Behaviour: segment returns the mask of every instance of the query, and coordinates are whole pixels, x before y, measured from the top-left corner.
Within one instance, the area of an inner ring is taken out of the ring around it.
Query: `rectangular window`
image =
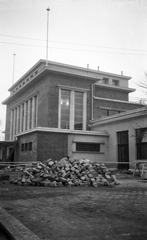
[[[37,115],[38,101],[38,97],[36,94],[34,97],[29,100],[26,101],[22,103],[22,104],[11,110],[11,114],[10,131],[10,136],[11,140],[13,140],[15,135],[22,132],[37,126]],[[34,105],[33,102],[33,98],[34,100]]]
[[[66,88],[64,89],[60,89],[59,92],[59,119],[58,117],[59,123],[59,128],[63,129],[78,130],[86,130],[86,116],[87,96],[86,92],[82,91],[78,91],[77,87],[76,89],[67,90]]]
[[[20,133],[20,105],[18,108],[18,133]]]
[[[61,128],[64,129],[69,129],[70,127],[70,91],[68,90],[61,90],[61,103],[60,101],[61,107]]]
[[[112,85],[115,86],[119,86],[119,80],[114,80],[113,78],[112,83]]]
[[[107,84],[109,84],[109,78],[103,78],[102,83]]]
[[[35,96],[34,107],[34,127],[38,126],[37,125],[37,95]]]
[[[140,128],[142,129],[137,129],[136,132],[136,145],[137,155],[137,159],[147,159],[147,128]]]
[[[23,129],[24,125],[24,102],[22,105],[22,120],[21,127],[21,131],[23,131],[24,127]]]
[[[30,100],[30,114],[29,125],[29,129],[33,128],[32,127],[32,97]]]
[[[32,149],[32,142],[29,142],[29,145],[28,150],[31,151]]]
[[[18,111],[17,113],[17,108],[14,109],[15,119],[15,136],[17,132],[17,117]]]
[[[119,132],[117,133],[118,139],[118,145],[128,145],[128,131],[121,131],[123,132]]]
[[[25,143],[25,151],[28,151],[28,143]]]
[[[14,123],[14,108],[11,112],[11,140],[13,140],[14,134],[13,136]]]
[[[75,92],[75,105],[74,120],[74,129],[77,130],[82,130],[83,128],[83,93],[79,92]]]
[[[27,126],[28,118],[28,101],[26,101],[26,109],[25,122],[25,130],[27,130]]]
[[[98,143],[88,143],[78,142],[80,143],[76,143],[76,151],[79,151],[84,152],[82,151],[87,152],[100,152],[100,144]]]
[[[21,146],[21,152],[24,152],[25,148],[24,143],[22,143]]]

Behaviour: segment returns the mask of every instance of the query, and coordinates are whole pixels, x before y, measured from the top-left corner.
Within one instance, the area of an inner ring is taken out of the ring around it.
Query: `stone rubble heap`
[[[20,175],[17,180],[11,179],[10,183],[26,186],[30,185],[37,186],[48,186],[52,187],[63,186],[91,186],[95,187],[104,186],[114,186],[119,184],[115,176],[111,174],[104,164],[100,164],[96,162],[93,162],[87,159],[70,159],[64,158],[59,161],[54,161],[50,159],[42,163],[43,162],[32,163],[31,167],[25,167],[22,171]]]

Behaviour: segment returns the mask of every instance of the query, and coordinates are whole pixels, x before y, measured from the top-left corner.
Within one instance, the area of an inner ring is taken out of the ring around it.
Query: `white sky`
[[[147,0],[0,0],[0,91],[0,103],[4,100],[9,96],[8,88],[12,85],[13,73],[13,54],[16,53],[15,62],[15,71],[14,76],[15,82],[40,59],[46,59],[47,14],[46,8],[50,7],[49,18],[49,60],[64,63],[85,67],[89,64],[91,69],[97,69],[97,66],[100,66],[100,70],[120,74],[121,70],[126,75],[131,76],[130,87],[136,88],[135,82],[144,77],[144,73],[147,69]],[[5,130],[5,106],[0,104],[0,118],[3,123],[0,130]],[[134,96],[142,97],[142,93],[137,90]]]

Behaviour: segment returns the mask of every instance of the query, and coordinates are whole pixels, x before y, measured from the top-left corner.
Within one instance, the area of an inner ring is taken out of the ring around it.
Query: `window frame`
[[[58,85],[59,89],[59,95],[58,112],[58,127],[59,129],[68,130],[82,131],[86,131],[87,115],[87,91],[89,91],[89,89],[85,89],[73,87]],[[70,92],[70,108],[69,125],[69,129],[65,129],[61,128],[61,96],[61,91],[63,90],[69,90]],[[74,127],[75,111],[75,92],[79,92],[83,93],[83,122],[83,126],[82,130],[75,130]]]

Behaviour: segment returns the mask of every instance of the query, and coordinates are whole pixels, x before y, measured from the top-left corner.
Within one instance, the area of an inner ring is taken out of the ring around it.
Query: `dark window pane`
[[[25,151],[29,150],[28,149],[28,143],[25,143]]]
[[[117,133],[118,139],[118,144],[128,144],[128,131],[121,131],[123,132],[119,132]]]
[[[21,146],[21,150],[23,153],[24,149],[24,144],[22,142]]]
[[[88,151],[86,152],[90,151],[95,152],[100,152],[100,144],[96,143],[76,143],[76,151]]]
[[[32,142],[29,142],[29,149],[27,150],[31,151],[32,149]]]

